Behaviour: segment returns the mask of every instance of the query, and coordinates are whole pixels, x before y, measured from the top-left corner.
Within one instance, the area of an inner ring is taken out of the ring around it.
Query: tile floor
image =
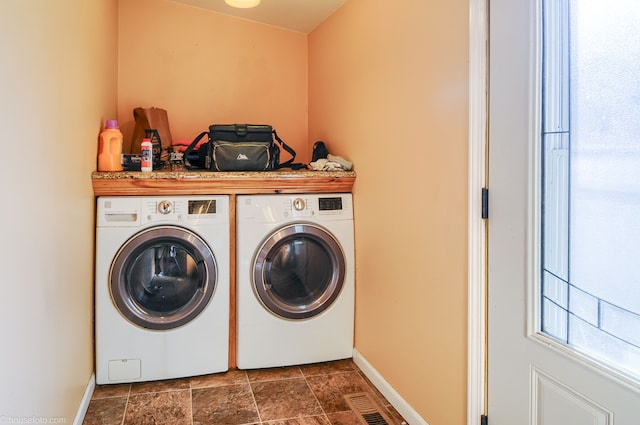
[[[362,425],[356,413],[351,410],[342,395],[366,392],[381,406],[394,425],[404,424],[400,415],[369,382],[351,359],[337,361],[318,364],[259,370],[231,370],[225,373],[164,381],[141,383],[97,386],[85,417],[83,424],[126,425],[166,424],[177,425],[244,425]]]

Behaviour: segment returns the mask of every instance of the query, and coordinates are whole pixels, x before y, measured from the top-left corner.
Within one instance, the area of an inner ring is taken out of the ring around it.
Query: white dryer
[[[255,195],[237,196],[236,215],[236,271],[237,367],[243,369],[274,367],[321,362],[352,357],[354,340],[354,237],[352,198],[351,194],[307,194],[303,195]]]
[[[95,302],[96,356],[96,383],[103,384],[167,379],[226,371],[228,367],[230,241],[229,196],[161,196],[157,197],[98,197],[97,206]]]

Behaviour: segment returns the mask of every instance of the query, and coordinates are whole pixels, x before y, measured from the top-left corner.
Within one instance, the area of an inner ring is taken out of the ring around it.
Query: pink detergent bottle
[[[123,136],[119,129],[117,120],[107,120],[106,122],[105,129],[100,133],[99,140],[98,171],[123,171],[122,162]]]

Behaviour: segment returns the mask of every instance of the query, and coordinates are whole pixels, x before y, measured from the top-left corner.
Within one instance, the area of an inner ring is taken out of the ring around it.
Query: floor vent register
[[[346,395],[344,397],[347,403],[352,410],[357,413],[360,421],[363,425],[392,425],[394,422],[384,413],[384,409],[377,403],[373,400],[369,394],[364,392],[362,393],[357,393]]]

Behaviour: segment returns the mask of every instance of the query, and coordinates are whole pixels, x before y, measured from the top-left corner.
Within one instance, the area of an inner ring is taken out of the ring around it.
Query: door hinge
[[[488,425],[488,416],[486,415],[481,415],[481,425]]]
[[[484,219],[488,219],[489,217],[489,190],[486,188],[482,188],[481,197],[481,218]]]

